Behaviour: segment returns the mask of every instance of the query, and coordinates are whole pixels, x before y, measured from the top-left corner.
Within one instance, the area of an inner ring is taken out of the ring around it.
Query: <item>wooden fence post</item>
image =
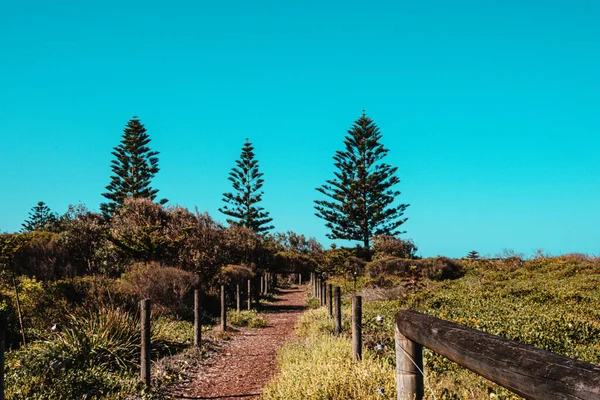
[[[263,296],[264,292],[264,280],[262,274],[260,277],[260,296]]]
[[[247,297],[248,295],[247,302],[247,308],[249,312],[251,309],[251,297],[252,299],[251,292],[251,281],[249,278],[247,281]]]
[[[326,288],[327,284],[325,279],[324,278],[321,284],[321,306],[325,306],[326,304]]]
[[[342,323],[341,300],[341,288],[338,286],[336,286],[334,291],[335,293],[335,331],[334,331],[336,335],[340,335],[342,332]]]
[[[314,297],[320,300],[320,281],[319,277],[316,276],[315,279],[315,287],[314,292],[315,290],[315,295]]]
[[[362,358],[362,296],[354,295],[352,302],[352,336],[353,358],[356,361],[360,361]]]
[[[201,332],[200,313],[201,307],[200,290],[195,288],[194,293],[194,336],[193,341],[195,347],[201,347]]]
[[[300,287],[302,284],[302,275],[300,272],[298,275],[298,281],[300,283],[298,283]]]
[[[221,285],[221,329],[223,332],[226,331],[226,315],[227,311],[226,300],[226,296],[225,285]]]
[[[269,274],[267,273],[265,273],[264,278],[264,295],[267,296],[269,292]]]
[[[424,395],[424,381],[422,373],[423,369],[423,360],[422,345],[412,341],[400,333],[397,324],[395,330],[396,373],[397,400],[421,400]]]
[[[151,351],[150,322],[151,308],[150,299],[144,299],[140,301],[141,315],[141,350],[140,377],[141,381],[145,383],[146,386],[150,386],[151,370],[151,362],[150,357]]]
[[[333,317],[333,286],[334,285],[330,284],[328,286],[328,303],[327,301],[328,307],[328,314],[330,318]]]
[[[240,289],[240,285],[238,284],[236,284],[236,300],[237,312],[241,312],[241,304]]]
[[[4,382],[5,362],[5,350],[6,324],[6,320],[5,316],[2,316],[0,322],[0,400],[5,400]]]

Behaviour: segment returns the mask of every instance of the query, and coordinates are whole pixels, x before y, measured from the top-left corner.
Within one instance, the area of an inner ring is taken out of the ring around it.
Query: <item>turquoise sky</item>
[[[253,142],[265,180],[263,206],[270,212],[278,231],[293,230],[329,243],[323,221],[314,216],[315,189],[333,176],[333,153],[341,147],[346,131],[364,108],[381,129],[384,145],[391,150],[386,161],[398,167],[400,202],[408,203],[406,230],[425,256],[462,256],[474,248],[484,255],[495,255],[507,248],[530,255],[539,247],[550,253],[583,252],[599,255],[600,197],[600,2],[593,1],[311,1],[54,1],[3,1],[0,12],[0,231],[17,231],[31,208],[41,199],[60,214],[71,204],[82,203],[97,211],[110,175],[111,148],[118,144],[125,124],[134,114],[140,117],[152,139],[151,147],[160,152],[160,172],[152,183],[172,204],[201,209],[220,221],[221,193],[231,190],[227,177],[247,136]]]

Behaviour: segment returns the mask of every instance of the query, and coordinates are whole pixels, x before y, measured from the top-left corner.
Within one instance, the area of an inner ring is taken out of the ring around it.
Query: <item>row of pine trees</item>
[[[382,135],[376,124],[363,112],[347,132],[343,149],[336,152],[334,158],[335,176],[316,190],[325,197],[315,200],[316,215],[324,220],[330,239],[342,239],[361,242],[365,249],[369,249],[371,238],[375,235],[395,236],[401,234],[400,227],[408,219],[402,217],[409,204],[394,204],[399,192],[393,188],[400,182],[396,174],[397,168],[382,161],[389,151],[381,144]],[[112,175],[103,195],[107,201],[99,206],[105,219],[110,219],[117,214],[127,198],[141,198],[156,201],[159,190],[151,186],[152,178],[159,172],[158,159],[159,152],[150,148],[151,139],[145,127],[135,115],[126,125],[119,145],[113,149],[111,165]],[[227,222],[231,225],[243,226],[261,234],[266,233],[274,228],[269,212],[260,205],[263,194],[262,188],[264,181],[252,143],[246,138],[239,158],[229,174],[228,180],[232,183],[232,192],[223,193],[224,206],[218,210],[227,216]],[[56,217],[42,201],[31,210],[29,218],[23,225],[23,231],[34,231],[53,221]],[[156,202],[162,205],[169,201],[163,198]]]

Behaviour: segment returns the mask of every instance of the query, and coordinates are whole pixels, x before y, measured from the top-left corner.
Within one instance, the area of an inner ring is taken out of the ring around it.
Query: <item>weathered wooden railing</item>
[[[500,337],[492,335],[410,310],[402,310],[396,314],[395,322],[396,348],[396,377],[398,400],[414,399],[420,400],[424,395],[422,345],[527,399],[542,400],[561,399],[584,400],[600,399],[600,367]]]

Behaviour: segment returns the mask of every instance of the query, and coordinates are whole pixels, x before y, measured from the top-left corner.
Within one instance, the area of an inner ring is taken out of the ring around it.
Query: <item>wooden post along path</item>
[[[333,285],[331,284],[329,284],[327,288],[327,301],[328,311],[328,315],[330,318],[333,317]]]
[[[342,323],[341,300],[341,288],[337,285],[334,290],[335,306],[335,324],[334,333],[337,335],[341,335],[342,331]]]
[[[252,297],[251,292],[251,281],[249,278],[247,281],[247,297],[248,295],[247,302],[247,310],[250,311],[251,309],[251,301]]]
[[[141,351],[140,374],[140,379],[146,386],[150,387],[151,369],[151,362],[150,358],[151,350],[150,324],[151,308],[150,299],[145,299],[140,301],[141,317],[140,321],[141,323]]]
[[[353,358],[356,362],[362,360],[362,296],[354,295],[352,301],[352,338]]]
[[[4,391],[5,385],[4,381],[5,375],[5,352],[6,344],[5,346],[6,334],[6,317],[2,316],[0,320],[0,400],[5,400],[5,389]]]
[[[200,321],[201,311],[201,307],[200,290],[195,288],[194,293],[194,332],[193,343],[195,347],[201,347],[201,325]]]
[[[226,300],[226,296],[225,285],[221,285],[221,329],[223,332],[226,331],[226,315],[227,311]]]

